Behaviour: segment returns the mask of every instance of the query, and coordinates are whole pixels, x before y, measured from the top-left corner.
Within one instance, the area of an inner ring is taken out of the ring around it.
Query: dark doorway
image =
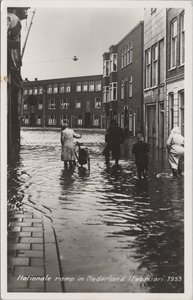
[[[90,127],[90,121],[91,117],[90,119],[90,114],[91,113],[87,112],[85,114],[85,126],[86,128]]]
[[[32,126],[36,126],[36,120],[35,113],[31,113],[30,116],[30,125]]]

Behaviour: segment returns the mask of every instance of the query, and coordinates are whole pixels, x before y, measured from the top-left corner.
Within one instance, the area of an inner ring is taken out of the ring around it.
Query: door
[[[85,128],[89,128],[90,126],[91,117],[90,112],[86,112],[85,115]]]
[[[36,126],[36,118],[35,113],[31,113],[30,116],[30,125],[32,126]]]

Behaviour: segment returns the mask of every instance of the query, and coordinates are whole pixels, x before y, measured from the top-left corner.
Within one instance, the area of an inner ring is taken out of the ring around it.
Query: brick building
[[[28,81],[27,78],[23,83],[23,125],[26,126],[55,127],[60,127],[64,122],[68,122],[69,127],[75,128],[79,127],[88,128],[103,128],[104,124],[102,114],[102,75],[91,75],[93,76],[88,76],[68,78],[41,80]]]
[[[168,8],[167,11],[167,31],[166,64],[166,115],[167,119],[166,126],[168,136],[171,130],[175,126],[179,126],[183,135],[184,135],[184,74],[185,52],[185,42],[184,19],[184,9],[180,8]]]
[[[146,8],[144,12],[144,123],[146,140],[153,146],[163,147],[165,142],[166,130],[166,116],[165,112],[166,98],[166,86],[165,82],[166,78],[166,8]]]
[[[119,43],[110,47],[108,52],[103,53],[103,102],[105,114],[105,122],[107,127],[108,127],[112,119],[115,119],[122,128],[127,128],[128,133],[134,136],[139,132],[143,132],[143,29],[144,31],[143,22],[139,22]]]

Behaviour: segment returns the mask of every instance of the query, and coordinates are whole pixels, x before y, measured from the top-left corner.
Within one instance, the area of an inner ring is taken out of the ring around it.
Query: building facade
[[[146,8],[144,11],[144,124],[146,141],[152,145],[152,146],[156,146],[161,148],[164,147],[167,134],[166,125],[167,121],[167,117],[165,112],[166,102],[166,8]]]
[[[92,76],[88,76],[56,79],[27,81],[27,78],[23,83],[23,126],[57,127],[61,127],[62,124],[67,122],[70,128],[75,128],[79,127],[88,128],[104,128],[104,123],[102,113],[102,75],[94,75]]]
[[[184,18],[185,16],[184,9],[178,8],[168,8],[167,11],[167,31],[166,66],[166,115],[167,119],[166,126],[167,136],[173,127],[179,126],[183,135],[184,135],[184,75],[185,53],[185,41]]]
[[[7,108],[8,116],[7,120],[8,152],[8,162],[16,161],[15,160],[19,151],[20,143],[20,123],[21,119],[22,99],[22,91],[21,82],[22,84],[21,71],[22,60],[21,53],[21,38],[20,33],[22,25],[21,21],[27,19],[27,10],[30,8],[22,8],[12,7],[8,8],[7,15],[7,29],[8,27],[7,36]]]
[[[128,134],[134,136],[138,133],[143,131],[143,38],[144,28],[143,22],[139,22],[119,43],[110,47],[108,52],[103,53],[103,103],[106,128],[113,119],[117,121],[119,126],[125,129]]]

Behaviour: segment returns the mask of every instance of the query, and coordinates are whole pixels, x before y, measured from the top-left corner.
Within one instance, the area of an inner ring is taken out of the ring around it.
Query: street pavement
[[[56,235],[52,224],[52,220],[45,213],[25,204],[24,204],[21,210],[16,211],[11,209],[8,210],[8,292],[60,292],[64,290],[64,288],[59,281],[50,280],[54,278],[61,277],[60,268],[60,260],[57,245]]]

